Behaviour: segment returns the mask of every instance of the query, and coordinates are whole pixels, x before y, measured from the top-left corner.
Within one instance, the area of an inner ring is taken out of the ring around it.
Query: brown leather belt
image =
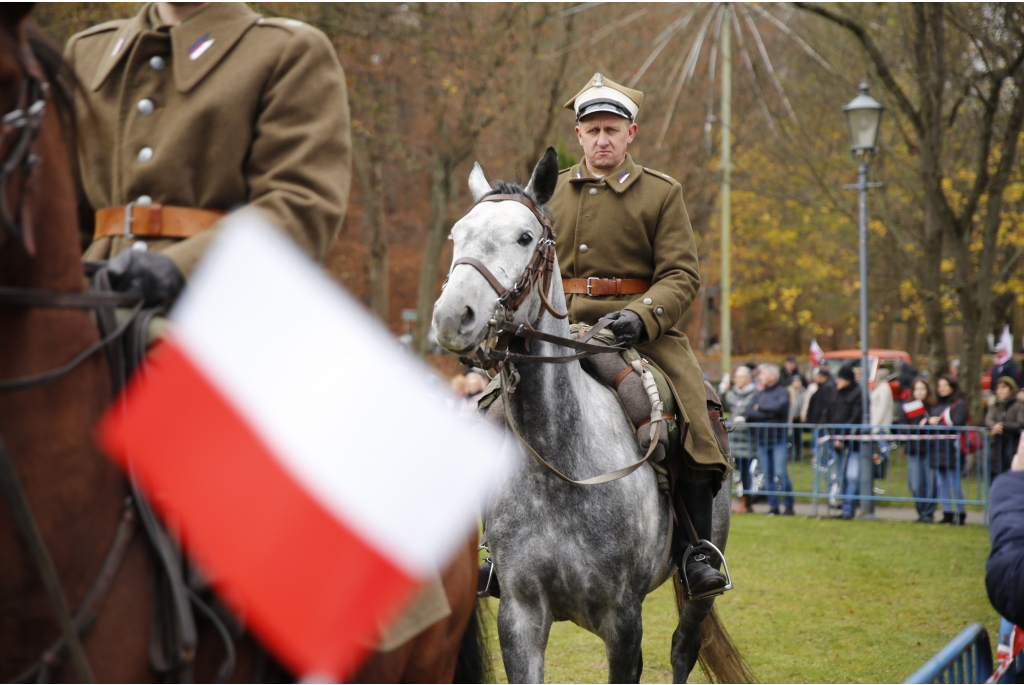
[[[566,294],[582,294],[596,296],[615,295],[615,296],[639,294],[649,291],[652,282],[642,279],[597,278],[592,277],[585,279],[563,279],[563,289]]]
[[[148,205],[133,205],[123,206],[100,209],[96,212],[94,238],[124,236],[163,238],[189,238],[205,231],[227,214],[222,211],[210,210],[154,204]],[[126,215],[126,208],[130,208],[130,215]]]

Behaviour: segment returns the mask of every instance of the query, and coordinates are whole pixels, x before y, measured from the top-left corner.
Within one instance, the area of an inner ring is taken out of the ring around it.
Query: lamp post
[[[859,191],[860,307],[862,425],[870,425],[868,345],[869,325],[868,321],[867,212],[867,192],[869,188],[879,187],[881,183],[868,183],[868,166],[873,156],[878,150],[876,144],[884,107],[868,94],[868,85],[866,80],[859,85],[859,95],[843,108],[849,129],[852,156],[859,164],[858,184],[845,187]],[[868,442],[868,447],[860,449],[860,487],[863,506],[862,516],[873,516],[873,501],[866,499],[873,494],[873,475],[872,450]]]

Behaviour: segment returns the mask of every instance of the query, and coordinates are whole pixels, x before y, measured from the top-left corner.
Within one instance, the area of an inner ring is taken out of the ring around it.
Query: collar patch
[[[126,41],[125,37],[121,37],[117,42],[110,56],[117,56],[123,47]]]
[[[629,171],[624,171],[618,178],[618,183],[622,183],[629,177],[630,173]]]
[[[211,47],[215,40],[209,38],[210,34],[208,31],[192,45],[188,52],[190,61],[195,61],[200,57]]]

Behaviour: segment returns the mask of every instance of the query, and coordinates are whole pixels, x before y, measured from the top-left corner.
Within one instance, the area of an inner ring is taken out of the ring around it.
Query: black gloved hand
[[[162,305],[170,305],[184,287],[185,283],[184,277],[171,259],[164,255],[156,252],[141,252],[131,249],[121,252],[111,260],[106,267],[111,286],[115,291],[144,296],[146,307]]]
[[[636,344],[644,337],[646,332],[643,323],[638,314],[630,310],[620,310],[606,315],[604,319],[612,319],[612,323],[608,327],[614,334],[617,343],[628,346],[632,346]]]

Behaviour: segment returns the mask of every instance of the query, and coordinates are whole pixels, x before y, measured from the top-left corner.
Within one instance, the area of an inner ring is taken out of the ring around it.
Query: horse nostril
[[[459,330],[460,334],[465,334],[467,331],[473,324],[475,320],[475,316],[472,308],[467,307],[460,323]]]

